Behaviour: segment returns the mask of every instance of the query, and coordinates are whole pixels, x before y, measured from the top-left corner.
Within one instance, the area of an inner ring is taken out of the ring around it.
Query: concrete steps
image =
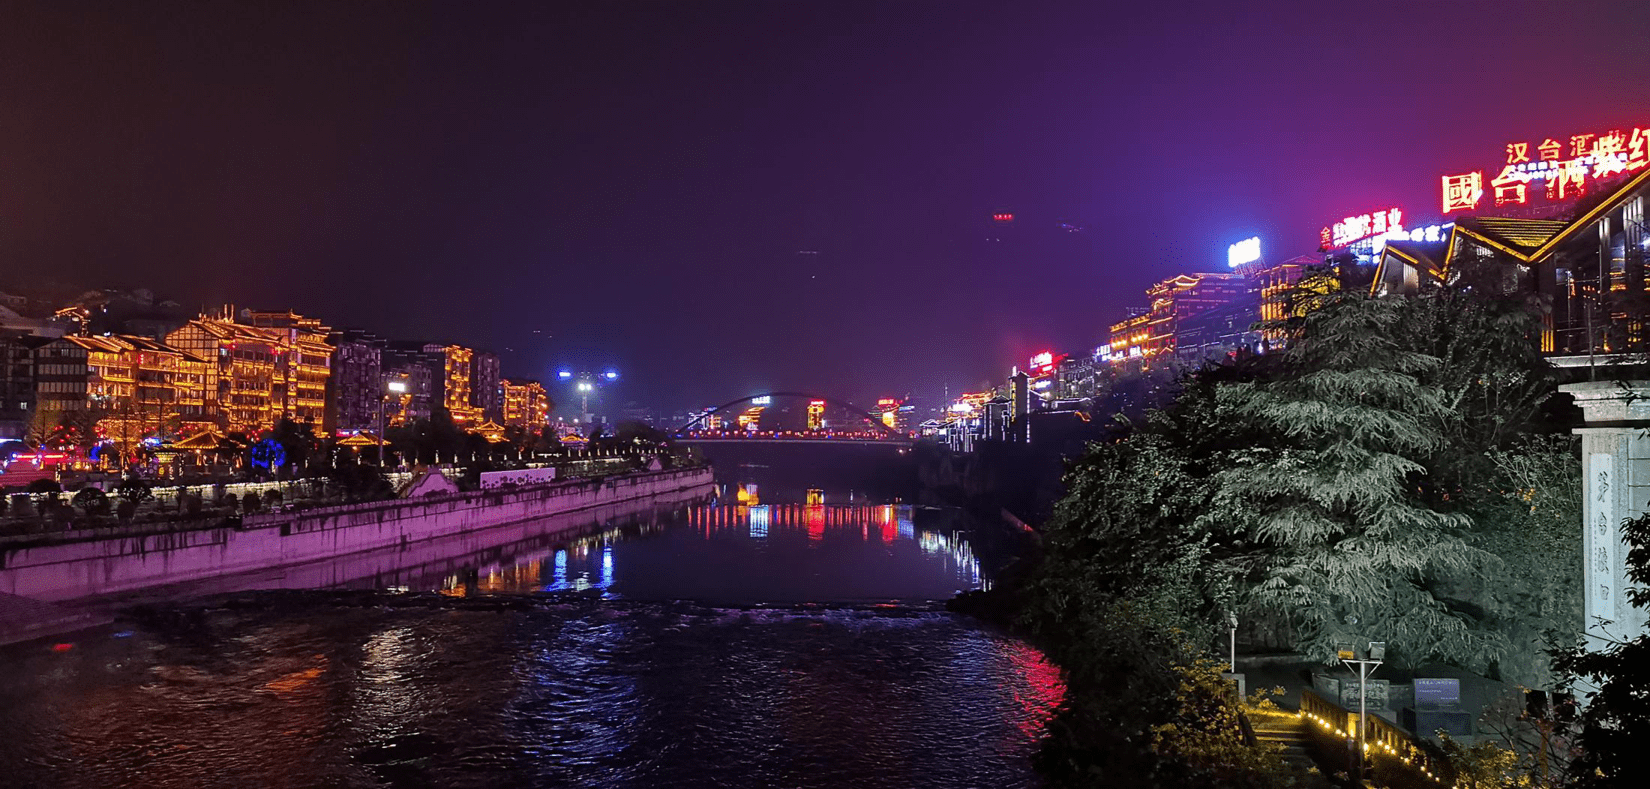
[[[1317,765],[1309,754],[1307,736],[1302,719],[1293,715],[1286,716],[1267,716],[1252,721],[1256,739],[1261,743],[1281,746],[1283,760],[1291,766],[1304,770]]]

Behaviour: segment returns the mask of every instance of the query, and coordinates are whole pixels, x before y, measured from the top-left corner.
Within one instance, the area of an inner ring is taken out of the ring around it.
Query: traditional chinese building
[[[126,448],[152,437],[174,437],[186,432],[212,426],[213,420],[206,407],[207,361],[197,356],[143,336],[65,337],[87,351],[87,408],[98,414],[97,434]]]
[[[534,380],[525,380],[515,381],[505,378],[500,384],[503,406],[503,425],[526,428],[531,430],[540,428],[548,423],[550,404],[547,393],[541,384]]]
[[[1231,273],[1181,274],[1155,284],[1146,291],[1152,303],[1148,311],[1112,325],[1109,346],[1110,358],[1115,362],[1151,365],[1154,360],[1168,358],[1175,354],[1182,323],[1204,313],[1253,300],[1253,285],[1247,277]]]
[[[243,310],[240,314],[241,323],[279,333],[279,345],[276,356],[276,373],[272,388],[273,404],[277,419],[284,418],[310,425],[317,432],[323,431],[327,416],[327,393],[330,379],[333,347],[327,340],[330,329],[317,319],[305,317],[289,310],[279,311]]]
[[[331,348],[319,323],[291,313],[255,313],[248,310],[241,319],[269,324],[256,326],[219,317],[202,316],[167,334],[166,344],[205,361],[205,410],[225,431],[250,433],[271,429],[283,417],[321,429],[325,419],[327,380],[330,374]]]

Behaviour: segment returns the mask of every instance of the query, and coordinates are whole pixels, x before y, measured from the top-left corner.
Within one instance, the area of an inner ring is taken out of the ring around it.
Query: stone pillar
[[[1609,641],[1625,641],[1646,633],[1647,612],[1629,604],[1622,592],[1629,584],[1625,570],[1626,545],[1621,537],[1620,522],[1639,517],[1650,511],[1650,381],[1612,382],[1582,382],[1559,387],[1572,396],[1584,412],[1585,426],[1573,431],[1582,436],[1584,596],[1585,628],[1589,648],[1598,649]]]

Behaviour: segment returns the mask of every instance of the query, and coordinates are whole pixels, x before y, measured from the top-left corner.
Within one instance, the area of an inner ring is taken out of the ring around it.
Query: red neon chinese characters
[[[1572,151],[1571,155],[1575,158],[1579,158],[1588,155],[1591,149],[1590,141],[1597,135],[1589,134],[1571,136]]]
[[[1560,200],[1585,194],[1585,183],[1588,171],[1586,165],[1577,160],[1573,160],[1561,164],[1550,173],[1547,182],[1547,197],[1552,200]]]
[[[1510,143],[1506,145],[1507,155],[1507,159],[1506,163],[1510,165],[1530,161],[1528,150],[1529,146],[1528,142],[1521,142],[1519,143]]]
[[[1544,161],[1556,161],[1560,159],[1562,144],[1550,138],[1548,138],[1538,147],[1540,159]]]
[[[1643,168],[1650,163],[1650,129],[1635,128],[1627,144],[1627,158],[1625,164],[1626,169],[1630,171],[1636,171]]]
[[[1494,201],[1497,206],[1509,204],[1527,204],[1528,200],[1527,186],[1531,176],[1526,173],[1518,171],[1514,165],[1510,164],[1490,183],[1494,189]]]
[[[1442,181],[1443,190],[1442,211],[1447,214],[1454,211],[1476,209],[1483,192],[1483,173],[1479,171],[1464,174],[1443,176]]]
[[[1599,137],[1593,145],[1591,152],[1594,158],[1593,177],[1600,178],[1625,171],[1626,167],[1624,154],[1627,146],[1627,139],[1625,134],[1619,131],[1613,131]]]

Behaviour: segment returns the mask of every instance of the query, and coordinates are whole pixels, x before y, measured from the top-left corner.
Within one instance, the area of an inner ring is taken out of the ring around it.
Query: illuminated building
[[[421,364],[428,367],[432,390],[432,405],[444,406],[457,426],[469,430],[486,421],[481,408],[475,402],[491,402],[490,398],[477,398],[473,391],[474,360],[477,352],[462,346],[436,343],[398,342],[389,344],[389,355],[398,365]],[[496,390],[496,360],[492,366]]]
[[[1620,305],[1625,295],[1650,291],[1646,257],[1650,257],[1650,227],[1646,227],[1645,208],[1650,189],[1650,168],[1638,163],[1631,178],[1610,180],[1616,187],[1571,204],[1571,215],[1559,220],[1523,216],[1475,216],[1458,219],[1444,244],[1423,245],[1395,243],[1385,249],[1370,290],[1378,295],[1412,293],[1439,282],[1456,283],[1469,276],[1477,286],[1489,282],[1509,292],[1534,294],[1551,306],[1543,314],[1542,352],[1562,356],[1580,356],[1592,353],[1613,353],[1644,345],[1643,317],[1628,315]],[[1565,189],[1604,187],[1589,176]],[[1613,161],[1626,169],[1636,160],[1624,156]],[[1549,183],[1548,197],[1557,192]],[[1645,139],[1637,131],[1630,139]]]
[[[760,427],[761,416],[766,407],[758,405],[753,405],[748,408],[736,418],[736,422],[739,429],[749,432],[756,432]]]
[[[515,381],[503,378],[500,383],[502,394],[503,425],[535,429],[547,425],[550,406],[548,395],[542,385],[537,380],[527,380]]]
[[[209,411],[226,431],[251,434],[272,428],[276,421],[274,388],[277,375],[277,357],[281,348],[280,334],[215,318],[201,317],[168,334],[167,343],[206,361],[205,381]]]
[[[242,310],[239,322],[278,333],[278,346],[275,361],[276,373],[272,390],[273,406],[277,419],[286,418],[309,425],[317,432],[323,431],[327,416],[327,393],[331,371],[333,348],[326,340],[330,329],[318,320],[305,317],[291,311],[270,311]]]
[[[818,431],[823,429],[825,423],[824,416],[826,405],[826,400],[810,400],[807,410],[807,418],[806,425],[808,431]]]
[[[1152,305],[1147,312],[1112,325],[1109,345],[1110,357],[1114,363],[1151,365],[1156,360],[1172,357],[1176,352],[1177,338],[1182,322],[1216,309],[1233,307],[1251,298],[1252,284],[1245,276],[1228,273],[1181,274],[1157,283],[1147,290]]]
[[[317,321],[289,312],[242,311],[241,322],[227,319],[231,311],[226,308],[222,317],[200,316],[167,334],[166,344],[204,361],[204,415],[229,432],[255,433],[270,429],[283,418],[308,424],[320,432],[326,419],[327,384],[330,377],[332,348],[325,338],[327,329]]]
[[[893,398],[880,398],[877,403],[872,413],[882,424],[890,429],[896,429],[900,401]]]
[[[972,452],[976,441],[987,437],[987,405],[992,396],[990,392],[964,393],[949,404],[943,417],[925,424],[924,433],[957,452]]]
[[[212,427],[212,419],[206,409],[206,360],[151,339],[133,336],[65,337],[87,350],[86,407],[99,415],[96,433],[121,445],[133,445],[148,437],[173,437],[186,430]]]

